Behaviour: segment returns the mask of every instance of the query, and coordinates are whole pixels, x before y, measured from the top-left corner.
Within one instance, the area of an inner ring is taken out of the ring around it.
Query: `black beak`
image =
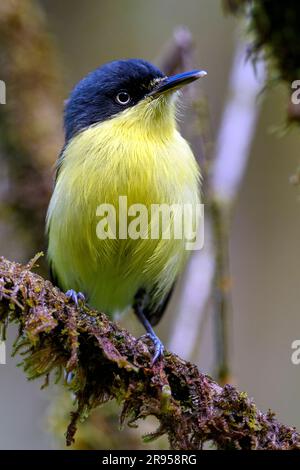
[[[148,95],[154,98],[156,98],[162,94],[167,92],[174,91],[198,79],[207,75],[207,71],[196,70],[192,71],[174,75],[170,77],[166,77],[159,81],[154,88]]]

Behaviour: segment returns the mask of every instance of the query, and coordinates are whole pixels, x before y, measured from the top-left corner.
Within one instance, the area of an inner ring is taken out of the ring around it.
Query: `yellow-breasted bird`
[[[188,256],[184,238],[164,237],[160,230],[158,238],[153,239],[149,236],[126,238],[118,236],[102,238],[97,235],[97,224],[99,220],[97,209],[101,204],[112,204],[118,213],[120,196],[126,196],[128,205],[143,204],[147,209],[153,204],[189,204],[192,208],[191,218],[199,201],[199,170],[192,152],[188,144],[178,131],[176,124],[176,96],[179,88],[205,75],[203,71],[196,70],[168,77],[152,64],[140,59],[129,59],[110,62],[90,73],[75,86],[65,107],[65,144],[57,162],[55,186],[47,213],[48,257],[53,281],[63,289],[77,304],[79,299],[86,299],[91,306],[112,316],[132,307],[154,344],[153,364],[163,352],[163,345],[152,328],[160,319],[167,305],[174,283]],[[117,227],[121,223],[117,214]],[[169,224],[175,223],[171,216]],[[128,222],[133,218],[127,214]]]

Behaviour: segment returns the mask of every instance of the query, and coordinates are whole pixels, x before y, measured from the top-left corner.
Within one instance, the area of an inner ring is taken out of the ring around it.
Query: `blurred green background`
[[[293,130],[281,138],[271,130],[284,122],[287,103],[286,92],[281,86],[264,92],[262,105],[246,175],[237,201],[230,238],[230,265],[232,280],[232,317],[230,323],[230,361],[232,381],[242,390],[246,390],[262,410],[273,409],[282,422],[300,428],[300,409],[298,402],[300,387],[300,367],[291,363],[291,342],[300,337],[300,248],[300,215],[299,190],[289,183],[289,178],[299,163],[299,130]],[[237,35],[237,20],[225,15],[218,0],[154,0],[150,2],[134,0],[63,0],[40,0],[51,33],[60,54],[64,80],[64,94],[66,98],[71,87],[90,70],[109,60],[125,57],[141,57],[151,61],[157,58],[179,24],[189,27],[195,41],[197,66],[208,71],[208,75],[202,86],[208,101],[213,138],[217,135],[222,110],[227,98],[228,79]],[[52,448],[59,446],[49,431],[45,415],[54,391],[40,391],[37,383],[29,383],[21,370],[14,367],[17,361],[8,356],[7,365],[0,365],[0,449]],[[204,339],[194,360],[203,372],[214,373],[213,342],[211,318],[205,324]],[[8,233],[2,221],[0,227],[1,254],[9,258],[22,259],[22,241],[18,233]],[[172,320],[172,308],[156,330],[167,340]],[[10,341],[15,335],[11,330]]]

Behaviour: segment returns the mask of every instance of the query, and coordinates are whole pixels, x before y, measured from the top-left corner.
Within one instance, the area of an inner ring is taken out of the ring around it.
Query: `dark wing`
[[[149,321],[152,326],[157,325],[164,313],[166,309],[175,287],[176,282],[175,281],[170,290],[166,295],[161,301],[160,303],[155,306],[155,309],[151,305],[152,291],[146,293],[145,289],[140,289],[137,293],[135,297],[135,303],[139,302],[142,307],[142,310],[144,314]]]

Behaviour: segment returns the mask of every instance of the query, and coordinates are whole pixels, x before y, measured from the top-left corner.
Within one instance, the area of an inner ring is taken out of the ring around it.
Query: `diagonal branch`
[[[44,377],[47,385],[50,372],[57,373],[57,382],[67,370],[65,386],[75,394],[77,409],[72,414],[66,437],[69,445],[74,439],[77,421],[88,415],[91,410],[105,401],[116,399],[122,406],[121,421],[127,420],[131,423],[151,415],[156,416],[160,423],[159,429],[150,437],[154,438],[166,433],[172,449],[201,449],[205,443],[210,442],[220,449],[300,449],[300,435],[295,429],[278,423],[272,412],[262,413],[247,396],[228,385],[222,388],[209,377],[199,372],[196,366],[166,351],[163,361],[150,368],[150,355],[146,338],[138,340],[104,315],[81,305],[79,309],[69,303],[64,294],[50,283],[31,271],[38,257],[25,266],[0,258],[0,322],[4,330],[11,321],[19,324],[19,334],[14,347],[14,353],[22,352],[24,370],[29,379]]]

